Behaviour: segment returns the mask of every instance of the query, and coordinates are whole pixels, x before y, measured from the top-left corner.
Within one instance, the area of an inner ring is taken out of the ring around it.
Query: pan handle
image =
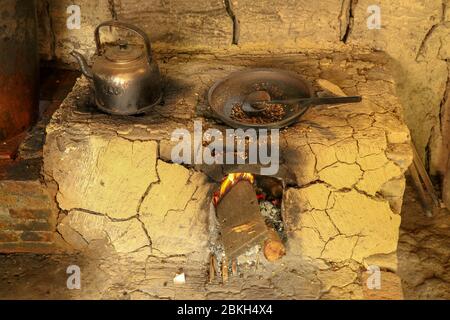
[[[357,103],[362,101],[362,96],[350,96],[346,97],[321,97],[301,98],[281,100],[273,100],[264,102],[267,104],[292,104],[296,103],[316,105],[331,104]]]

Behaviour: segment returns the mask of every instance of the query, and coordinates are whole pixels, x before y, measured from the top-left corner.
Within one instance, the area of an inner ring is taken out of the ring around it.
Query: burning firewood
[[[220,188],[214,195],[214,203],[221,230],[221,238],[226,257],[222,262],[222,277],[225,283],[229,275],[228,261],[231,261],[231,271],[233,275],[237,275],[237,257],[245,253],[256,246],[261,248],[266,259],[271,262],[278,260],[285,255],[286,250],[281,237],[284,228],[280,217],[281,211],[280,206],[282,195],[282,184],[275,179],[264,177],[255,177],[248,173],[236,173],[229,175],[224,179]]]
[[[258,200],[254,189],[251,183],[245,180],[241,180],[234,185],[219,202],[216,209],[218,219],[221,229],[222,240],[224,247],[226,256],[230,259],[236,258],[247,250],[256,245],[263,243],[268,230],[260,211]]]
[[[267,240],[264,243],[263,252],[266,259],[271,262],[278,260],[283,256],[284,256],[286,252],[285,247],[280,238],[277,232],[271,228],[267,228],[269,229],[267,234],[268,236]]]

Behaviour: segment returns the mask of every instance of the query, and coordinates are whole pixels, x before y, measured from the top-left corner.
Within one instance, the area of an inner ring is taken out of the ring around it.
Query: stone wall
[[[369,0],[285,1],[259,1],[237,0],[191,1],[176,0],[162,1],[118,0],[77,1],[61,0],[41,0],[41,52],[43,57],[56,58],[75,67],[68,52],[75,48],[90,56],[94,52],[92,34],[94,26],[104,19],[119,18],[139,25],[147,30],[157,52],[212,52],[216,54],[249,53],[273,53],[302,52],[314,50],[351,50],[355,47],[366,47],[385,51],[397,61],[396,72],[397,90],[405,109],[404,114],[417,148],[433,174],[443,173],[446,161],[441,160],[448,155],[441,154],[442,136],[441,114],[449,77],[448,62],[450,50],[450,0],[423,0],[401,1],[378,0],[374,2]],[[80,4],[82,17],[82,26],[80,30],[69,30],[65,27],[67,15],[66,10],[68,4]],[[381,30],[369,30],[367,26],[368,7],[375,4],[381,7]],[[238,45],[233,45],[233,30],[239,31]],[[234,14],[240,22],[237,29],[231,18]]]

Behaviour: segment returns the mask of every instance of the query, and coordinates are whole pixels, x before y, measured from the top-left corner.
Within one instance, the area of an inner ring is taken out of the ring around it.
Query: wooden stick
[[[432,182],[428,175],[415,147],[413,143],[411,144],[413,151],[413,162],[416,168],[419,175],[422,180],[429,195],[432,200],[434,205],[436,208],[440,208],[440,202],[438,197],[435,192]]]
[[[426,215],[429,216],[431,215],[432,211],[428,202],[427,195],[424,189],[415,164],[414,163],[410,166],[409,171],[410,173],[417,191],[418,191],[419,199],[421,203],[423,208],[426,212]]]
[[[224,283],[228,282],[229,275],[228,268],[228,261],[226,257],[224,257],[222,261],[222,269],[221,267],[222,273],[222,282]]]
[[[216,258],[214,254],[210,254],[210,260],[209,277],[209,283],[212,283],[214,280],[216,275],[217,269],[217,263]]]
[[[232,272],[233,276],[237,276],[238,274],[237,261],[238,260],[234,259],[232,261]]]
[[[443,200],[445,205],[449,210],[450,208],[450,161],[448,161],[447,167],[443,182]]]

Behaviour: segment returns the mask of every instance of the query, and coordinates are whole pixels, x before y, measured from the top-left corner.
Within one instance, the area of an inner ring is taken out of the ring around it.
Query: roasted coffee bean
[[[242,110],[242,104],[236,103],[232,108],[230,117],[234,120],[244,123],[255,124],[263,124],[277,122],[282,120],[285,116],[285,112],[284,105],[280,104],[274,104],[266,105],[264,111],[261,112],[255,115],[250,115],[246,113]]]

